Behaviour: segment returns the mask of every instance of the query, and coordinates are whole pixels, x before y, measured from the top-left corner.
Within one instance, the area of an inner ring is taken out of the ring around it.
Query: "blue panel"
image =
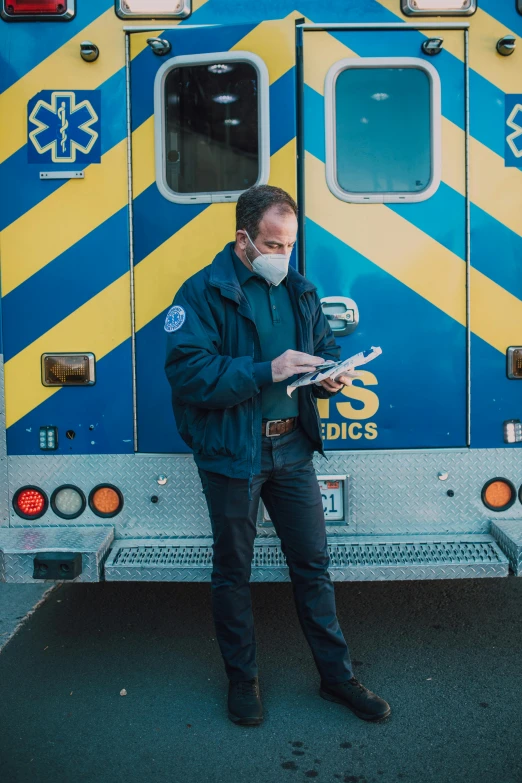
[[[321,297],[336,294],[351,297],[357,302],[360,312],[360,325],[352,335],[339,339],[343,359],[373,345],[381,346],[383,354],[361,370],[369,370],[377,377],[378,385],[364,388],[365,400],[353,402],[340,394],[331,399],[329,421],[337,425],[326,432],[325,448],[332,449],[455,447],[465,445],[465,401],[466,379],[465,354],[465,329],[451,318],[371,262],[308,219],[307,224],[307,254],[323,260],[309,271],[309,276],[317,286]],[[359,419],[346,418],[336,408],[337,403],[352,402],[353,408],[370,410],[376,393],[380,405],[375,415]],[[367,431],[369,423],[375,426],[378,436],[372,439],[373,426]],[[356,423],[349,437],[349,425]]]
[[[78,388],[64,387],[37,407],[7,430],[7,449],[9,455],[27,455],[44,453],[39,449],[39,427],[45,425],[57,426],[59,448],[51,454],[104,454],[133,453],[132,377],[130,340],[128,339],[96,364],[96,385],[89,387]],[[66,430],[73,430],[77,436],[71,440],[65,437]]]
[[[295,68],[291,69],[271,85],[269,98],[270,112],[270,154],[272,155],[287,144],[296,135],[295,118],[295,81],[296,77]]]
[[[354,22],[397,21],[397,17],[385,9],[376,0],[344,0],[326,5],[318,4],[317,0],[302,0],[298,3],[294,0],[258,0],[254,3],[250,0],[209,0],[198,12],[198,23],[222,24],[225,19],[227,23],[250,22],[254,18],[259,20],[284,18],[292,12],[296,11],[309,19],[319,22]]]
[[[4,320],[6,327],[6,361],[12,357],[126,272],[129,268],[128,208],[125,207],[28,279],[3,298]]]
[[[190,451],[177,432],[171,401],[171,390],[164,369],[166,350],[166,334],[164,326],[167,309],[159,315],[137,333],[136,340],[137,355],[139,355],[137,388],[138,406],[138,451],[143,452],[153,452],[162,453]]]
[[[480,209],[475,205],[471,203],[471,252],[472,266],[517,297],[522,300],[522,265],[520,261],[522,257],[522,237]]]
[[[319,159],[324,162],[326,158],[325,141],[325,118],[324,97],[305,84],[304,87],[304,132],[305,146],[306,150]]]
[[[508,379],[506,375],[506,356],[476,336],[472,334],[471,351],[472,368],[471,383],[471,443],[473,448],[522,448],[520,444],[505,444],[503,440],[503,422],[508,419],[522,419],[522,382]]]

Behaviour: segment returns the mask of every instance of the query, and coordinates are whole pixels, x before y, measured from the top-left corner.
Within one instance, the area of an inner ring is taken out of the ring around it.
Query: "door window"
[[[155,115],[156,131],[156,173],[158,188],[167,199],[181,203],[237,200],[240,193],[254,185],[267,182],[269,166],[268,75],[264,62],[254,54],[243,52],[174,57],[162,66],[156,77]]]
[[[440,184],[440,82],[436,69],[419,58],[348,58],[334,65],[328,73],[326,83],[326,114],[327,178],[329,187],[338,198],[351,202],[378,202],[417,201],[429,198]]]

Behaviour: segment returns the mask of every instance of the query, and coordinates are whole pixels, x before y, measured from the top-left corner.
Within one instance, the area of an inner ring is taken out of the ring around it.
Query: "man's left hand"
[[[344,385],[351,383],[351,379],[341,374],[337,380],[333,380],[329,378],[320,381],[320,385],[322,385],[327,391],[335,393],[341,390]]]

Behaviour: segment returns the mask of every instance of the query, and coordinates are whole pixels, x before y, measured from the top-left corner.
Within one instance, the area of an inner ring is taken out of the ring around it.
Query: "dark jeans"
[[[322,679],[330,683],[342,682],[353,676],[348,647],[337,620],[334,587],[328,571],[329,561],[322,500],[312,461],[313,447],[306,433],[299,427],[292,432],[273,438],[262,437],[262,472],[253,478],[250,501],[247,479],[234,479],[214,472],[199,470],[209,510],[213,534],[213,569],[211,577],[211,602],[217,638],[224,661],[227,676],[232,680],[247,680],[257,675],[255,631],[251,604],[250,581],[259,497],[263,499],[277,534],[289,569],[299,621]]]

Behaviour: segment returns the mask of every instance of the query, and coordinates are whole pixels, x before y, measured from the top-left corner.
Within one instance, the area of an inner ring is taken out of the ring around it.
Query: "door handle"
[[[347,297],[339,296],[330,296],[321,298],[321,306],[326,317],[335,336],[345,336],[354,332],[358,325],[359,321],[359,312],[358,307],[354,300]]]

